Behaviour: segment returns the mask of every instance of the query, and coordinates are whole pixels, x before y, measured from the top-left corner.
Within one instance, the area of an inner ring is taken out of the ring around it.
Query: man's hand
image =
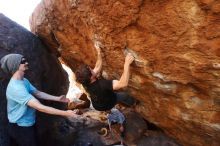
[[[78,115],[78,111],[80,110],[67,110],[66,113],[66,117],[77,117]]]
[[[134,56],[130,53],[129,52],[126,56],[125,60],[125,64],[126,62],[129,66],[134,60]]]
[[[97,53],[100,54],[101,52],[100,44],[102,44],[100,42],[96,41],[94,46],[95,46]]]
[[[62,95],[57,98],[59,98],[58,101],[61,102],[67,103],[71,101],[67,98],[66,97],[65,95]]]

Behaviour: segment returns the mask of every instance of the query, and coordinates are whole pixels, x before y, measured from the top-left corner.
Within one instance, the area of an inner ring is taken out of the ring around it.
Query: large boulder
[[[10,53],[19,53],[24,55],[28,60],[30,69],[26,76],[39,90],[55,95],[65,94],[67,89],[66,82],[66,78],[62,68],[55,55],[50,53],[37,37],[25,29],[1,14],[0,15],[0,57]],[[108,127],[106,119],[106,113],[92,110],[84,110],[83,116],[67,119],[56,116],[52,116],[42,113],[38,113],[37,120],[37,124],[38,142],[40,146],[60,146],[81,145],[85,146],[91,143],[95,146],[98,146],[116,143],[119,138],[118,131],[114,134],[118,136],[118,138],[112,137],[108,134],[109,138],[107,139],[98,133],[102,127]],[[147,123],[136,113],[127,109],[127,111],[122,111],[125,113],[127,122],[126,127],[125,141],[128,145],[139,142],[140,144],[154,142],[161,143],[168,142],[172,144],[173,140],[165,136],[163,139],[156,139],[158,136],[151,135],[150,139],[145,136],[147,125]],[[1,69],[0,71],[0,110],[0,146],[9,146],[9,138],[7,132],[7,122],[6,99],[5,95],[7,84],[11,76],[6,75]],[[40,101],[45,104],[63,109],[63,105],[57,104],[52,104],[55,102],[46,102]]]
[[[29,79],[33,85],[37,87],[39,90],[55,95],[59,95],[67,93],[68,85],[66,73],[63,70],[57,58],[54,54],[51,54],[37,37],[27,30],[9,19],[2,14],[0,14],[0,58],[7,54],[12,53],[19,53],[24,55],[28,59],[29,65],[29,70],[25,76],[25,77]],[[7,121],[6,98],[6,89],[10,76],[6,75],[1,69],[0,72],[0,131],[0,146],[7,146],[9,143],[7,132],[7,127],[8,119]],[[51,117],[46,118],[43,113],[42,116],[38,116],[38,131],[41,135],[39,137],[45,141],[43,142],[49,141],[50,137],[51,136],[47,136],[47,138],[41,136],[43,131],[43,133],[51,130],[55,122],[59,121],[58,118],[54,118],[51,121]],[[55,105],[63,109],[64,105]],[[50,127],[44,125],[52,125]]]
[[[125,48],[133,53],[136,58],[131,70],[132,73],[130,83],[129,90],[133,96],[137,98],[141,103],[135,108],[144,118],[164,130],[164,132],[178,140],[181,144],[186,145],[206,146],[207,145],[217,146],[220,142],[220,52],[220,1],[214,0],[125,0],[43,0],[36,8],[30,20],[32,32],[39,36],[54,54],[60,54],[66,64],[70,66],[74,72],[78,64],[83,62],[91,65],[95,65],[96,55],[94,45],[97,41],[101,44],[102,48],[104,63],[103,69],[109,78],[119,78],[122,72]]]

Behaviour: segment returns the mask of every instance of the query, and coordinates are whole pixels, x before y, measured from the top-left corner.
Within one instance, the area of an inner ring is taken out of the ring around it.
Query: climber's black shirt
[[[109,110],[115,106],[116,102],[116,94],[114,93],[113,86],[113,82],[112,80],[98,79],[96,81],[88,85],[86,89],[87,91],[90,95],[92,104],[95,109],[100,111],[104,111]]]

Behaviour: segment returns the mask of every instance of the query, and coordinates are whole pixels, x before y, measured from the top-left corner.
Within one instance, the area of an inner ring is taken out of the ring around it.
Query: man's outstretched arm
[[[65,110],[60,110],[52,107],[46,106],[40,103],[37,99],[33,98],[29,100],[27,104],[29,106],[41,112],[48,113],[46,114],[56,115],[68,117],[75,117],[77,116],[76,111],[69,110],[63,111]]]
[[[118,90],[122,88],[127,87],[129,79],[130,73],[130,64],[134,61],[134,57],[129,53],[128,53],[125,59],[124,67],[124,71],[123,71],[122,75],[119,80],[113,80],[113,90]]]
[[[38,90],[36,90],[33,94],[34,96],[41,99],[55,101],[67,103],[69,102],[69,99],[65,97],[65,95],[58,96],[54,96],[46,93],[44,92],[42,92]]]
[[[100,73],[102,68],[102,58],[101,51],[100,47],[98,43],[96,43],[95,46],[97,53],[97,60],[95,65],[95,69],[94,67],[93,72],[97,75],[95,76],[99,76]]]

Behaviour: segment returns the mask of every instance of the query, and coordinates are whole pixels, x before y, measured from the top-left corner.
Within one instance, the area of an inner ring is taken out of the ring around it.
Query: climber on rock
[[[66,103],[69,101],[64,95],[58,96],[53,96],[38,90],[30,83],[28,79],[24,78],[24,74],[28,68],[28,62],[25,57],[19,54],[8,54],[1,59],[1,67],[4,72],[12,76],[8,84],[6,92],[7,102],[7,113],[9,124],[8,131],[9,129],[9,135],[12,140],[10,141],[16,143],[16,145],[23,146],[37,146],[35,123],[36,116],[35,111],[37,110],[48,114],[57,115],[68,117],[76,117],[76,111],[68,110],[67,111],[56,109],[52,107],[46,106],[40,103],[35,97],[42,99]]]
[[[102,66],[102,61],[101,50],[98,44],[94,44],[97,52],[97,59],[96,64],[94,69],[85,64],[79,67],[75,73],[76,75],[76,81],[82,84],[86,91],[89,93],[93,107],[97,110],[102,111],[106,111],[112,109],[116,104],[118,102],[128,106],[131,106],[135,104],[135,100],[125,92],[115,92],[121,89],[127,87],[128,85],[130,71],[130,66],[133,61],[134,61],[134,57],[129,53],[126,55],[123,72],[119,80],[108,80],[101,78],[99,78]]]

